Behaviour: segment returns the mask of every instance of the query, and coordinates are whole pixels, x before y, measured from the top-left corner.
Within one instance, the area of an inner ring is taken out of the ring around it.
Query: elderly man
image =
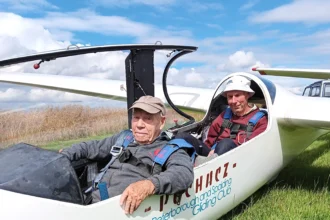
[[[76,144],[69,148],[62,150],[61,153],[65,155],[72,161],[84,158],[95,160],[100,160],[109,159],[111,156],[110,152],[121,152],[118,141],[124,140],[129,142],[123,151],[124,153],[116,155],[112,154],[112,159],[103,171],[98,184],[101,188],[101,183],[106,184],[106,194],[111,197],[121,194],[120,202],[126,214],[132,214],[146,197],[155,194],[173,194],[182,192],[188,188],[193,182],[193,161],[184,148],[193,147],[184,141],[184,146],[181,146],[172,152],[168,159],[164,162],[164,166],[157,172],[150,172],[154,167],[154,160],[167,144],[170,139],[162,130],[165,123],[165,107],[163,103],[160,99],[150,96],[143,96],[132,105],[133,114],[131,124],[132,129],[131,140],[129,135],[123,135],[123,132],[99,141],[93,141]],[[92,194],[94,203],[103,199],[101,190],[94,190]]]
[[[250,88],[250,80],[242,76],[234,76],[228,80],[225,88],[222,93],[225,98],[226,96],[229,107],[213,121],[208,132],[207,138],[204,143],[201,141],[186,133],[179,133],[175,138],[183,138],[194,146],[198,155],[205,156],[210,156],[215,154],[220,155],[225,153],[265,131],[267,126],[268,121],[263,112],[260,112],[257,106],[248,104],[248,99],[254,95],[254,91]],[[203,163],[204,159],[199,157],[195,164]],[[251,125],[251,119],[255,119],[255,125]]]

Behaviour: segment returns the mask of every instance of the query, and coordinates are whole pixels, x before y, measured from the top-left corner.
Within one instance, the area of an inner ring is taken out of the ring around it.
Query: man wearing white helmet
[[[227,98],[228,104],[230,109],[227,110],[218,116],[212,123],[205,143],[209,149],[203,149],[202,155],[206,156],[207,152],[209,151],[208,155],[215,153],[219,155],[223,154],[243,143],[253,138],[266,130],[268,121],[264,114],[260,114],[258,107],[254,104],[252,105],[248,103],[248,99],[256,93],[250,88],[250,80],[242,76],[234,76],[229,79],[224,90],[223,89],[222,95]],[[258,119],[253,127],[248,125],[254,115]],[[230,114],[230,118],[226,115]]]

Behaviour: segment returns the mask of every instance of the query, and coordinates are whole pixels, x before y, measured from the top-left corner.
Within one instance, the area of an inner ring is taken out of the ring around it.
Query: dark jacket
[[[179,149],[169,157],[165,164],[165,170],[159,174],[152,176],[146,171],[128,163],[120,163],[117,158],[101,180],[107,182],[108,192],[110,197],[116,196],[120,194],[132,183],[142,180],[149,179],[155,186],[155,194],[172,194],[184,191],[192,184],[194,176],[193,169],[193,164],[189,155],[184,150]],[[110,159],[110,149],[115,143],[120,134],[118,134],[99,141],[94,140],[73,145],[71,148],[66,148],[61,153],[65,155],[72,161],[84,158],[95,160],[99,160]],[[153,158],[168,141],[169,139],[165,133],[162,133],[153,143],[146,145],[140,145],[136,143],[129,144],[127,148],[135,157],[141,160],[146,164],[153,165]],[[93,196],[94,200],[100,200],[100,196],[98,191],[94,191]]]

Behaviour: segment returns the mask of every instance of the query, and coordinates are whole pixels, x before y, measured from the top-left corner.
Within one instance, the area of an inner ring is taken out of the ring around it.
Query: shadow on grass
[[[281,171],[277,178],[271,183],[262,187],[256,192],[251,196],[235,208],[219,219],[219,220],[223,220],[232,219],[241,214],[251,206],[256,203],[262,198],[271,190],[274,188],[279,188],[304,189],[314,191],[321,191],[325,189],[330,190],[330,166],[324,167],[318,167],[313,165],[313,162],[323,155],[330,151],[330,134],[322,136],[317,140],[322,141],[326,141],[326,142],[310,150],[306,150],[293,161],[285,168]]]

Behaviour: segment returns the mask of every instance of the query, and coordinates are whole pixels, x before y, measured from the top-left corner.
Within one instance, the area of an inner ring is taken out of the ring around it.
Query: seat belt
[[[248,140],[251,135],[253,131],[254,126],[255,126],[260,119],[264,116],[267,116],[267,112],[265,110],[261,110],[258,112],[249,120],[246,130],[247,135],[246,137]]]
[[[247,135],[247,139],[251,136],[254,127],[257,123],[263,116],[267,115],[267,112],[263,110],[260,110],[249,120],[247,125],[234,123],[231,122],[232,114],[233,114],[230,108],[226,108],[223,121],[220,127],[220,130],[211,148],[213,150],[214,150],[217,144],[217,140],[227,127],[228,128],[230,129],[230,137],[231,139],[235,139],[239,130],[246,131]]]
[[[231,107],[227,107],[225,111],[224,118],[222,124],[220,126],[220,130],[216,138],[215,139],[213,144],[211,148],[213,151],[215,148],[217,143],[217,139],[219,138],[226,128],[230,128],[231,127],[233,123],[231,122],[230,121],[230,120],[232,116],[232,112],[230,108]]]
[[[165,164],[167,160],[172,154],[173,153],[179,149],[185,149],[190,156],[193,164],[195,159],[196,154],[195,149],[192,145],[183,139],[180,138],[176,139],[176,138],[171,140],[164,146],[163,146],[157,154],[154,159],[153,165],[146,164],[142,161],[134,156],[129,150],[125,151],[124,153],[120,155],[119,160],[122,163],[128,163],[134,166],[147,172],[151,175],[155,175],[160,173],[162,171]]]
[[[118,138],[115,145],[111,147],[110,154],[112,155],[111,159],[106,165],[106,166],[101,169],[99,174],[97,174],[93,182],[91,187],[90,187],[84,192],[87,193],[99,189],[101,200],[104,200],[109,198],[106,183],[101,181],[103,177],[110,167],[114,162],[122,153],[125,148],[134,140],[134,136],[130,130],[124,130]]]
[[[108,192],[107,191],[107,187],[105,182],[100,182],[107,171],[117,158],[122,152],[123,151],[123,147],[121,146],[112,146],[110,153],[112,155],[111,159],[107,165],[103,168],[102,168],[100,173],[97,175],[92,184],[93,191],[94,190],[99,189],[101,200],[104,200],[109,198]]]

